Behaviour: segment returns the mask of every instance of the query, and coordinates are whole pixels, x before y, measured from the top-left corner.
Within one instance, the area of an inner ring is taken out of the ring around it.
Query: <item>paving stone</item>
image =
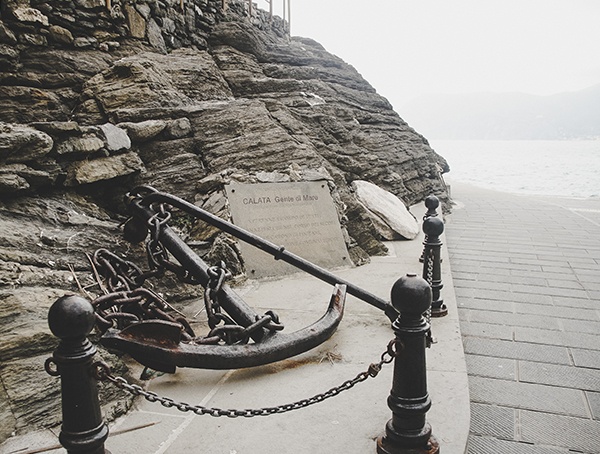
[[[582,283],[577,280],[573,280],[563,279],[562,280],[563,276],[561,276],[561,279],[553,279],[549,281],[548,285],[556,288],[571,289],[578,289],[587,290]]]
[[[511,260],[510,264],[529,265],[539,267],[555,267],[557,264],[555,261],[550,260],[530,259],[515,258]],[[565,267],[569,266],[569,262],[565,262]],[[558,264],[560,267],[560,262]]]
[[[513,328],[509,326],[495,324],[466,322],[468,323],[461,323],[460,326],[461,332],[463,336],[470,336],[498,339],[513,340]]]
[[[598,315],[596,310],[574,308],[561,306],[555,306],[551,304],[542,305],[540,304],[528,304],[516,302],[514,305],[516,313],[532,314],[536,314],[553,317],[569,319],[592,320],[598,320]]]
[[[541,295],[562,296],[567,297],[588,299],[588,295],[586,291],[582,289],[562,288],[558,288],[550,286],[540,287],[542,286],[534,286],[517,284],[513,284],[510,289],[514,292]]]
[[[577,298],[561,297],[553,297],[553,302],[555,306],[560,306],[576,308],[590,309],[594,310],[598,308],[599,304],[598,303],[599,299],[588,298],[588,299]],[[594,313],[588,312],[583,314],[589,317]]]
[[[468,454],[561,454],[568,453],[569,449],[564,449],[538,445],[533,445],[516,441],[511,441],[473,435],[469,436],[468,450]]]
[[[463,280],[459,278],[453,277],[453,281],[455,289],[460,287],[467,288],[486,290],[498,290],[510,292],[511,290],[511,284],[504,282],[496,282],[488,281],[486,282],[478,280]]]
[[[593,420],[600,420],[600,393],[594,392],[585,392],[586,396],[588,400],[592,414]]]
[[[560,274],[564,274],[566,275],[571,273],[574,271],[568,266],[556,266],[556,264],[552,264],[554,265],[547,265],[541,266],[542,271],[548,273]]]
[[[600,283],[596,282],[586,282],[586,281],[582,279],[582,283],[581,284],[584,289],[588,291],[600,292]]]
[[[493,262],[494,264],[499,263],[505,263],[507,264],[511,261],[508,255],[504,256],[504,257],[497,254],[485,253],[485,251],[461,251],[453,250],[453,254],[452,257],[455,258],[465,260],[481,262]]]
[[[477,281],[488,282],[503,282],[510,281],[511,284],[519,284],[544,286],[548,285],[548,279],[541,277],[531,277],[528,275],[511,275],[508,280],[506,274],[499,274],[495,272],[493,274],[489,273],[485,273],[480,267],[477,277]],[[575,282],[576,286],[581,284]]]
[[[598,335],[594,335],[585,333],[578,333],[546,330],[534,328],[515,327],[515,340],[518,341],[561,346],[596,350],[600,350],[600,343]]]
[[[570,366],[532,362],[520,361],[518,366],[519,372],[519,381],[523,382],[536,383],[576,389],[600,392],[600,370]]]
[[[478,274],[464,272],[452,270],[452,275],[453,281],[460,280],[464,280],[468,281],[473,280],[473,281],[478,279]]]
[[[533,304],[552,304],[552,297],[549,295],[544,295],[520,293],[514,293],[509,291],[505,291],[488,289],[480,289],[474,288],[460,287],[455,289],[457,298],[467,297],[488,299],[493,300],[513,302],[521,302]]]
[[[581,452],[598,454],[600,451],[600,421],[596,421],[588,419],[538,412],[527,411],[520,411],[521,435],[523,441],[534,443],[540,443],[567,448]]]
[[[566,280],[575,281],[573,282],[578,282],[579,280],[577,276],[572,274],[558,273],[549,272],[545,271],[531,271],[524,275],[533,278],[542,278],[551,281],[555,279]],[[511,275],[516,276],[521,276],[525,274],[515,271],[511,271]]]
[[[515,428],[515,409],[483,404],[471,403],[471,433],[479,435],[484,435],[507,439],[513,439]]]
[[[515,380],[516,376],[516,360],[511,359],[474,355],[465,355],[468,374],[471,375],[510,380]]]
[[[570,365],[571,361],[568,349],[563,347],[551,346],[510,341],[480,338],[464,337],[463,342],[465,353],[472,354],[505,358],[519,359],[549,363]]]
[[[481,273],[486,276],[496,276],[499,278],[504,277],[505,280],[507,276],[513,275],[515,273],[522,273],[517,270],[513,270],[504,268],[492,267],[482,265],[477,267],[476,268],[477,272]]]
[[[600,351],[595,350],[591,350],[579,349],[571,348],[570,351],[573,358],[573,363],[577,366],[598,369],[600,369]]]
[[[581,333],[597,334],[600,333],[600,322],[593,321],[575,320],[561,320],[561,323],[565,331],[571,331]]]
[[[507,312],[511,313],[514,312],[514,304],[509,302],[501,302],[492,300],[482,299],[478,299],[467,297],[464,297],[457,299],[457,306],[460,308],[466,308],[500,312]]]
[[[572,272],[581,277],[582,278],[593,276],[598,276],[598,266],[597,266],[593,268],[579,268],[573,267],[573,268]]]
[[[539,411],[574,416],[586,417],[588,412],[584,402],[584,397],[581,391],[550,386],[473,376],[469,376],[469,385],[471,401],[515,408]]]
[[[556,318],[535,315],[517,314],[501,312],[470,309],[468,311],[468,320],[474,322],[483,322],[513,326],[536,327],[541,328],[554,329],[559,330],[560,326]]]

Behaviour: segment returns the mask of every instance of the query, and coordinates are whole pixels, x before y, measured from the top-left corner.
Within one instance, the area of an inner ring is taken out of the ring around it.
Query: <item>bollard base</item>
[[[427,442],[426,447],[420,448],[413,448],[402,447],[390,443],[385,436],[378,437],[377,442],[377,453],[380,454],[440,454],[440,447],[439,443],[435,437],[432,434]]]
[[[431,311],[431,317],[442,317],[447,315],[448,313],[448,309],[446,305],[442,303],[438,306],[432,306]]]

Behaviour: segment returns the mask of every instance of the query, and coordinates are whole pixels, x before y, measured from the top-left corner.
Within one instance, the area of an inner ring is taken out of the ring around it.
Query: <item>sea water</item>
[[[433,140],[429,143],[435,151],[446,159],[451,169],[445,176],[449,182],[456,181],[505,192],[584,198],[593,197],[600,197],[600,140],[561,140],[557,141],[535,140]]]

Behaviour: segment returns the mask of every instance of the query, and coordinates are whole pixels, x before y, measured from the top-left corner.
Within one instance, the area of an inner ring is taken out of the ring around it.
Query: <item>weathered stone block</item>
[[[144,142],[152,139],[162,132],[167,125],[167,122],[163,120],[147,120],[139,123],[127,122],[118,124],[117,126],[126,130],[132,141],[137,142]]]
[[[131,5],[127,4],[124,8],[130,33],[132,37],[142,39],[146,36],[146,21],[142,15]]]
[[[72,137],[60,143],[56,147],[56,154],[62,155],[75,153],[86,154],[91,154],[99,151],[103,149],[105,145],[104,141],[97,136],[89,134],[81,137]]]
[[[13,45],[17,43],[17,39],[15,35],[11,29],[6,26],[5,25],[1,20],[0,23],[0,42],[8,44]]]
[[[47,46],[48,44],[47,38],[43,35],[31,33],[23,33],[19,35],[19,41],[21,44],[35,46]]]
[[[109,180],[114,178],[131,174],[143,170],[144,166],[141,160],[136,153],[131,152],[125,154],[96,159],[91,161],[82,161],[71,164],[67,170],[67,178],[64,185],[72,186],[92,183],[103,180]]]
[[[33,8],[23,7],[17,7],[11,11],[14,18],[18,21],[26,23],[38,23],[45,26],[49,26],[48,17],[43,14],[38,10]]]
[[[30,186],[25,179],[18,175],[10,172],[6,173],[2,172],[0,175],[0,193],[4,194],[8,194],[16,192],[23,190],[28,189]]]
[[[158,25],[155,20],[151,19],[147,22],[147,29],[146,27],[147,35],[148,39],[151,45],[158,51],[164,54],[168,53],[167,52],[167,48],[162,33],[162,29]]]
[[[126,131],[125,130],[110,123],[107,123],[100,126],[100,128],[103,132],[105,136],[106,142],[106,147],[110,152],[117,151],[126,150],[131,148],[131,141]]]
[[[63,27],[56,25],[52,25],[49,29],[49,35],[51,40],[57,43],[64,44],[72,44],[74,40],[72,33],[67,29]]]
[[[18,163],[38,159],[49,153],[53,146],[53,140],[49,135],[41,131],[22,125],[15,125],[4,123],[0,123],[0,160],[9,163]]]
[[[166,132],[168,137],[174,139],[182,138],[187,136],[192,132],[192,127],[189,118],[181,118],[169,122],[166,128]]]

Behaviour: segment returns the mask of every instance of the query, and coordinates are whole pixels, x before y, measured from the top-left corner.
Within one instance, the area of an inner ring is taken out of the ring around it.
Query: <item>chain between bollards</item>
[[[137,384],[130,384],[122,377],[114,376],[108,365],[100,361],[93,364],[96,378],[102,381],[109,381],[115,386],[126,391],[135,396],[140,396],[152,403],[157,402],[167,408],[175,408],[182,412],[192,412],[198,415],[208,415],[214,417],[224,417],[235,418],[242,417],[249,418],[259,416],[270,416],[304,408],[319,403],[336,396],[343,392],[368,379],[377,377],[384,364],[389,364],[404,348],[396,339],[392,339],[388,344],[387,349],[381,355],[379,363],[371,363],[366,371],[360,373],[352,379],[346,380],[340,385],[332,388],[322,393],[294,402],[271,407],[266,407],[250,409],[226,409],[193,405],[183,402],[177,402],[170,398],[161,396],[151,391],[147,391]]]

